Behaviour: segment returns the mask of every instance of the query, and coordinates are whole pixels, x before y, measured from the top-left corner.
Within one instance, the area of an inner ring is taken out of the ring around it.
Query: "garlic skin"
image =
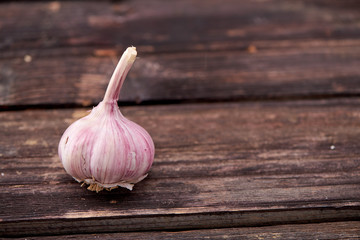
[[[59,156],[66,171],[69,174],[76,180],[90,185],[87,189],[98,192],[104,189],[110,190],[119,186],[132,190],[134,184],[144,179],[150,169],[154,159],[155,148],[151,136],[139,125],[125,118],[120,111],[117,102],[118,97],[123,83],[127,74],[136,58],[137,53],[135,47],[129,47],[124,53],[119,62],[112,76],[103,100],[97,106],[93,108],[90,114],[78,120],[69,126],[61,138],[58,149]]]

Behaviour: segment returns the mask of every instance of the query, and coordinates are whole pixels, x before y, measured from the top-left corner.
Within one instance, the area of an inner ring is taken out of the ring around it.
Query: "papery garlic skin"
[[[150,169],[154,159],[155,148],[151,137],[144,128],[133,122],[125,118],[120,111],[117,104],[117,99],[123,82],[136,57],[136,51],[133,47],[127,49],[119,62],[111,79],[103,101],[93,108],[90,114],[82,118],[70,125],[63,135],[60,141],[58,150],[60,158],[67,173],[74,177],[77,181],[86,183],[90,185],[89,189],[98,192],[104,188],[110,190],[118,186],[124,187],[131,190],[134,184],[144,179]]]

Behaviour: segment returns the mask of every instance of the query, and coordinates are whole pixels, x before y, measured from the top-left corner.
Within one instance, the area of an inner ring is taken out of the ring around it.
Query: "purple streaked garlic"
[[[150,169],[154,159],[154,145],[151,137],[144,128],[125,118],[120,111],[117,102],[122,85],[128,72],[134,63],[137,53],[135,47],[129,47],[122,56],[111,78],[103,100],[97,106],[93,108],[90,114],[78,120],[69,126],[63,135],[59,143],[58,153],[66,172],[79,182],[90,185],[87,189],[98,192],[104,189],[110,190],[119,186],[132,190],[134,184],[144,179]]]

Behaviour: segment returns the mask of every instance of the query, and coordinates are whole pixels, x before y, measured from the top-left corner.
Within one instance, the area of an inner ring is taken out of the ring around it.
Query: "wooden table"
[[[80,238],[122,239],[317,239],[360,238],[360,69],[360,0],[257,0],[252,1],[222,0],[197,1],[193,0],[129,0],[125,1],[1,1],[0,9],[0,235],[4,237],[31,237],[35,239]],[[116,63],[124,49],[132,45],[137,47],[139,57],[129,75],[121,93],[119,104],[123,114],[149,131],[156,145],[156,157],[149,176],[131,191],[123,189],[95,193],[82,188],[65,172],[57,155],[58,140],[69,124],[83,116],[102,99],[105,89]]]

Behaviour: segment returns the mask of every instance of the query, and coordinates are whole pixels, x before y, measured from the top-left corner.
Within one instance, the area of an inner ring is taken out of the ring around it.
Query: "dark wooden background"
[[[255,0],[251,1],[225,0],[128,0],[124,1],[0,1],[0,236],[33,239],[81,238],[126,239],[358,239],[360,235],[360,0]],[[80,187],[64,170],[57,154],[58,141],[69,124],[83,116],[102,99],[109,79],[122,52],[130,45],[137,46],[138,58],[125,83],[119,101],[120,108],[125,116],[143,126],[152,135],[156,148],[155,161],[148,178],[136,185],[132,192],[122,189],[97,194]]]

